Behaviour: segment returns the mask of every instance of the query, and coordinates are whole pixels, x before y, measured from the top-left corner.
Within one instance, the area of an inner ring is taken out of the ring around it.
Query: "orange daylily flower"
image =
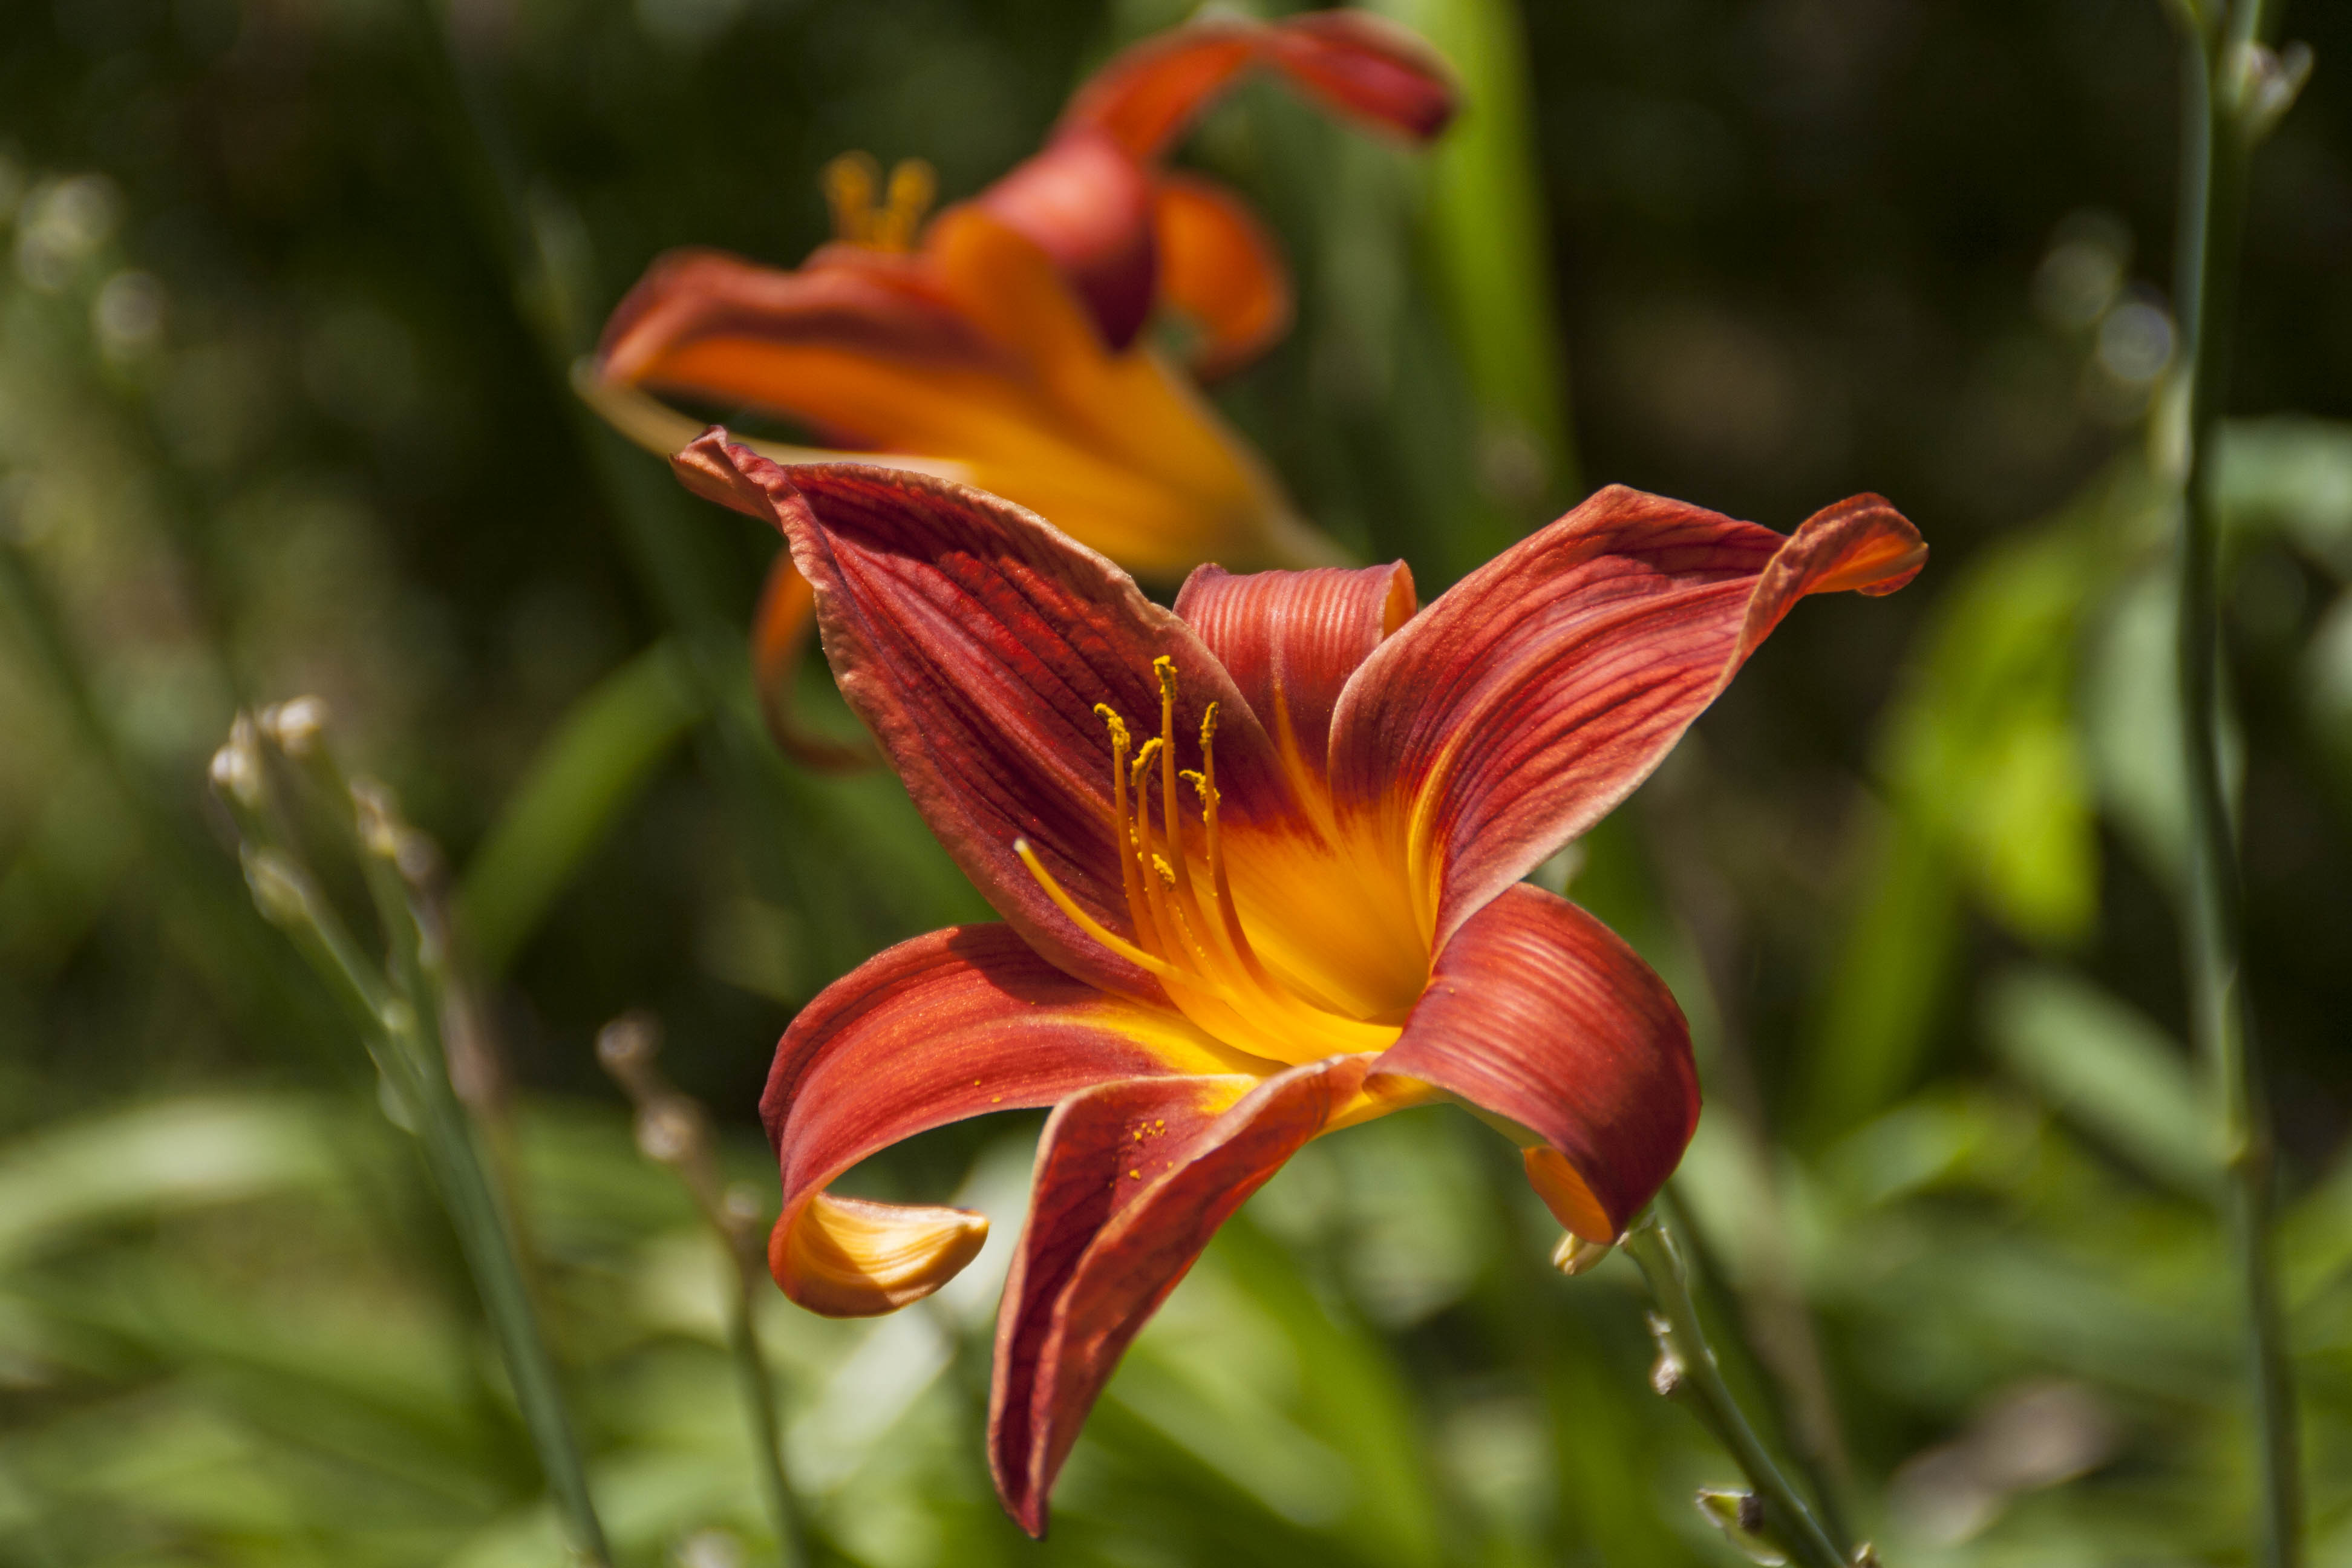
[[[1201,561],[1300,565],[1339,559],[1331,544],[1299,521],[1261,458],[1213,411],[1192,381],[1237,368],[1279,338],[1290,321],[1289,283],[1273,242],[1236,196],[1208,179],[1161,168],[1162,156],[1216,96],[1253,69],[1265,69],[1349,120],[1425,142],[1450,120],[1454,98],[1442,65],[1411,35],[1357,11],[1328,11],[1269,22],[1205,20],[1147,40],[1116,58],[1076,92],[1044,149],[975,198],[920,225],[931,191],[927,169],[902,163],[885,184],[872,161],[852,154],[826,172],[838,238],[789,271],[702,249],[663,256],[615,310],[583,390],[618,427],[667,454],[700,427],[654,400],[653,392],[751,405],[799,422],[845,452],[962,479],[1050,516],[1074,537],[1145,575],[1172,580]],[[780,559],[755,633],[761,688],[774,716],[805,636],[808,593]],[[1155,313],[1189,332],[1188,364],[1174,365],[1143,334]]]
[[[905,942],[831,985],[797,1016],[780,1044],[761,1106],[784,1188],[769,1261],[788,1296],[828,1315],[882,1313],[933,1291],[979,1251],[984,1217],[828,1194],[827,1185],[871,1152],[924,1130],[995,1110],[1049,1106],[1030,1209],[1000,1308],[990,1429],[991,1462],[1007,1510],[1042,1534],[1050,1485],[1121,1352],[1229,1215],[1309,1138],[1410,1105],[1452,1098],[1513,1131],[1533,1186],[1576,1237],[1613,1241],[1673,1171],[1696,1125],[1699,1100],[1685,1020],[1661,979],[1592,915],[1519,879],[1631,793],[1801,595],[1897,589],[1924,563],[1919,534],[1883,500],[1862,495],[1822,511],[1790,536],[1622,487],[1603,490],[1419,609],[1404,566],[1234,574],[1203,565],[1163,610],[1109,563],[1014,504],[947,480],[850,464],[780,468],[713,429],[674,459],[689,489],[779,527],[808,584],[834,673],[942,843],[1004,919]]]

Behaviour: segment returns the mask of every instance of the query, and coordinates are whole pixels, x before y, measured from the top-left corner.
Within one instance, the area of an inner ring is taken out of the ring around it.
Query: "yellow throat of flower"
[[[1125,893],[1135,941],[1118,936],[1079,907],[1045,868],[1025,840],[1015,840],[1013,850],[1047,896],[1095,942],[1159,979],[1175,1005],[1196,1025],[1229,1046],[1271,1060],[1297,1063],[1339,1054],[1381,1050],[1396,1039],[1398,1027],[1351,1016],[1268,967],[1250,942],[1232,890],[1220,829],[1213,745],[1219,710],[1210,703],[1200,729],[1201,769],[1179,770],[1174,713],[1179,681],[1172,659],[1163,657],[1153,661],[1161,693],[1160,733],[1135,749],[1126,720],[1107,705],[1096,706],[1110,734],[1114,815]],[[1199,828],[1189,843],[1177,792],[1181,782],[1192,787],[1202,809]],[[1156,772],[1160,794],[1160,825],[1156,835],[1150,798]]]
[[[854,151],[836,155],[823,170],[823,186],[832,215],[836,241],[889,252],[910,251],[919,226],[936,195],[936,177],[931,166],[921,159],[902,159],[892,170],[884,192],[878,163],[867,153]]]

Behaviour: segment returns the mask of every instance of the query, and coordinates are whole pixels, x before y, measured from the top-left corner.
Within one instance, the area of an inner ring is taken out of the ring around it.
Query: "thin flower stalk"
[[[1651,1323],[1660,1353],[1652,1379],[1658,1392],[1687,1408],[1731,1456],[1750,1485],[1760,1508],[1742,1510],[1729,1522],[1751,1537],[1777,1544],[1809,1568],[1852,1568],[1870,1548],[1849,1553],[1833,1541],[1809,1501],[1779,1468],[1731,1393],[1700,1323],[1680,1253],[1664,1223],[1652,1212],[1633,1222],[1620,1245],[1641,1269],[1658,1310]],[[1590,1257],[1582,1248],[1568,1254],[1572,1266],[1587,1266]],[[1708,1494],[1702,1494],[1701,1510],[1715,1518]]]
[[[759,1464],[761,1487],[785,1568],[812,1562],[807,1529],[789,1482],[774,1389],[757,1328],[756,1305],[767,1284],[761,1206],[755,1194],[724,1184],[704,1109],[669,1083],[655,1063],[660,1042],[659,1024],[647,1013],[633,1012],[608,1023],[598,1034],[599,1062],[629,1096],[635,1112],[637,1143],[646,1156],[674,1169],[729,1258],[731,1286],[726,1306],[728,1343]]]
[[[443,1029],[453,1006],[446,922],[437,905],[437,853],[428,840],[401,820],[388,790],[362,781],[339,791],[351,814],[340,817],[369,883],[388,952],[383,966],[366,955],[278,826],[264,738],[315,781],[342,779],[324,744],[322,705],[305,700],[267,710],[259,723],[243,714],[212,763],[211,778],[240,830],[240,854],[257,908],[282,931],[350,1011],[383,1082],[388,1111],[417,1135],[477,1289],[549,1486],[561,1528],[576,1554],[592,1565],[611,1561],[569,1412],[529,1287],[509,1207],[490,1173],[478,1131],[452,1082]]]
[[[2215,437],[2225,395],[2252,151],[2291,105],[2310,61],[2307,49],[2275,55],[2263,41],[2270,9],[2256,0],[2207,5],[2179,0],[2171,6],[2182,45],[2182,156],[2177,289],[2181,346],[2170,395],[2154,431],[2160,455],[2179,479],[2179,688],[2189,826],[2182,894],[2192,1037],[2212,1077],[2221,1110],[2226,1170],[2223,1206],[2243,1301],[2252,1415],[2258,1436],[2255,1560],[2270,1568],[2294,1568],[2304,1560],[2300,1448],[2290,1350],[2272,1232],[2276,1178],[2273,1134],[2243,977],[2236,827],[2225,787],[2220,697],[2222,666],[2220,595],[2221,526],[2214,481]]]

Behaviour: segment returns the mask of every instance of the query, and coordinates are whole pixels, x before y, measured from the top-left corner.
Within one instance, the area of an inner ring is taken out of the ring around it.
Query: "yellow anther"
[[[1213,807],[1216,802],[1216,793],[1202,772],[1192,770],[1181,770],[1179,774],[1180,778],[1191,784],[1205,810]]]
[[[1175,700],[1178,689],[1178,679],[1175,666],[1171,657],[1159,656],[1153,661],[1154,671],[1158,678],[1164,700],[1171,702]]]
[[[1107,704],[1097,703],[1093,710],[1094,713],[1105,721],[1108,729],[1115,753],[1125,752],[1130,742],[1129,731],[1122,717]]]
[[[842,153],[826,163],[822,177],[823,188],[831,212],[835,239],[851,244],[866,244],[872,226],[875,197],[880,176],[879,166],[871,155],[859,150]]]
[[[1174,869],[1164,857],[1155,853],[1152,858],[1152,863],[1163,887],[1173,887],[1175,880]]]
[[[911,250],[917,231],[936,194],[937,181],[931,166],[921,159],[900,160],[890,175],[885,209],[875,216],[868,243],[884,250],[899,251]]]
[[[1219,708],[1217,703],[1211,701],[1204,710],[1200,731],[1201,742],[1204,750],[1212,743],[1216,731]]]
[[[929,164],[918,159],[901,160],[889,175],[887,194],[883,194],[880,166],[869,153],[855,150],[835,157],[825,166],[821,182],[831,211],[835,239],[841,242],[889,251],[911,249],[917,232],[936,192],[936,178]]]
[[[1157,755],[1164,743],[1160,737],[1152,737],[1145,742],[1141,748],[1137,752],[1130,765],[1130,784],[1134,784],[1140,780],[1144,771]]]

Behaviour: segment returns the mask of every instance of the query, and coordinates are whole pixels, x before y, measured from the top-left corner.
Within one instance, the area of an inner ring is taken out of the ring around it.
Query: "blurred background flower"
[[[684,242],[797,258],[829,232],[816,173],[844,146],[932,161],[943,201],[971,196],[1036,146],[1088,69],[1184,11],[1152,0],[54,0],[0,14],[0,1563],[547,1561],[555,1548],[539,1473],[431,1189],[326,997],[255,917],[201,780],[236,705],[321,692],[344,745],[444,844],[513,1082],[515,1173],[546,1314],[619,1558],[716,1566],[772,1553],[724,1345],[730,1272],[593,1063],[595,1029],[632,1005],[664,1017],[670,1073],[715,1113],[729,1179],[766,1179],[752,1109],[773,1041],[799,1003],[887,942],[985,912],[887,778],[812,779],[761,738],[741,647],[773,536],[713,518],[576,408],[562,371],[654,255]],[[1934,536],[1936,574],[1883,605],[1825,604],[1782,632],[1643,793],[1544,873],[1636,942],[1691,1014],[1709,1104],[1676,1192],[1736,1381],[1831,1497],[1901,1563],[2201,1562],[2240,1542],[2250,1490],[2204,1087],[2185,1051],[2171,892],[2185,820],[2170,759],[2168,519],[2142,437],[2170,359],[2175,58],[2159,6],[1895,6],[1823,0],[1605,6],[1388,0],[1454,65],[1465,110],[1425,159],[1360,139],[1261,83],[1212,112],[1176,161],[1241,191],[1292,262],[1295,331],[1214,395],[1311,521],[1367,559],[1407,558],[1426,596],[1605,479],[1789,528],[1822,495],[1878,489]],[[763,1302],[796,1481],[832,1546],[861,1563],[1717,1563],[1728,1549],[1688,1499],[1731,1478],[1687,1418],[1648,1394],[1637,1280],[1622,1263],[1563,1282],[1540,1265],[1556,1232],[1483,1131],[1412,1112],[1308,1148],[1244,1210],[1137,1345],[1070,1461],[1043,1550],[1000,1517],[978,1459],[987,1324],[1024,1194],[1034,1118],[931,1133],[852,1176],[876,1197],[947,1194],[997,1217],[999,1242],[934,1300],[879,1323],[833,1323]],[[2323,68],[2258,163],[2223,481],[2251,983],[2284,1141],[2286,1282],[2307,1400],[2317,1556],[2352,1552],[2347,1436],[2352,826],[2352,158],[2341,73]],[[2288,18],[2326,62],[2352,58],[2352,15],[2308,5]],[[814,669],[799,693],[811,721],[852,726]]]

